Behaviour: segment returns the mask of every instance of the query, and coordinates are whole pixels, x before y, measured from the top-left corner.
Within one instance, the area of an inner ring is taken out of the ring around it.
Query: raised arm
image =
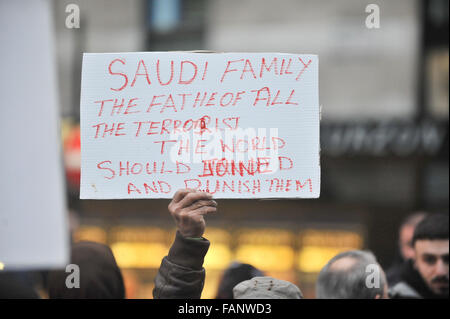
[[[199,299],[203,289],[205,277],[205,271],[203,267],[203,261],[209,247],[209,241],[202,237],[206,226],[204,216],[217,211],[217,203],[213,200],[211,194],[190,189],[183,189],[177,191],[168,207],[170,213],[176,222],[177,228],[176,236],[167,256],[163,258],[162,262],[155,280],[155,287],[153,291],[154,299]]]

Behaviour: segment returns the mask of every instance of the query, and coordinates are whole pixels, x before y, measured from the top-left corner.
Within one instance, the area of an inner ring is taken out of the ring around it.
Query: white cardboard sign
[[[169,198],[180,188],[193,188],[212,193],[217,198],[318,198],[320,193],[320,169],[318,75],[318,56],[270,53],[222,53],[162,52],[84,54],[81,93],[81,132],[82,152],[80,197],[84,199]]]

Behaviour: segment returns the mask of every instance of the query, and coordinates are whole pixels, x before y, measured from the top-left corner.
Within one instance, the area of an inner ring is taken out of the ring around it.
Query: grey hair
[[[376,257],[369,251],[354,250],[341,253],[332,258],[322,269],[319,274],[316,284],[316,297],[319,299],[373,299],[378,295],[382,297],[386,283],[386,279],[384,274],[377,262]],[[366,280],[369,274],[367,271],[369,265],[376,265],[380,270],[380,282],[378,287],[368,287]],[[332,264],[343,258],[351,258],[353,263],[347,269],[333,269]]]

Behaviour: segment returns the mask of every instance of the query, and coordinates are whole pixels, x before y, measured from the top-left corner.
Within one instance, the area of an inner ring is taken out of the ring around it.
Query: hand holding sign
[[[181,189],[176,192],[168,208],[177,225],[178,230],[184,237],[201,238],[204,232],[206,224],[205,223],[204,216],[217,211],[217,203],[212,199],[212,195],[207,193],[197,191],[193,189]]]

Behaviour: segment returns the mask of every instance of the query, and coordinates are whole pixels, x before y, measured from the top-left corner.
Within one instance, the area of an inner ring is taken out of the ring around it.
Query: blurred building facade
[[[307,297],[314,297],[314,283],[317,273],[327,260],[340,251],[357,248],[372,249],[384,266],[389,266],[396,254],[397,226],[405,216],[415,210],[439,211],[448,212],[448,57],[448,0],[413,1],[407,0],[365,2],[358,0],[333,1],[189,0],[94,0],[54,1],[54,9],[62,116],[66,120],[64,137],[73,136],[79,119],[79,94],[82,52],[108,52],[190,50],[204,49],[220,52],[277,52],[318,54],[320,63],[319,94],[322,107],[321,139],[322,153],[322,194],[320,200],[220,200],[220,213],[208,219],[207,238],[213,242],[206,261],[207,276],[204,297],[214,297],[222,270],[235,260],[251,263],[272,275],[299,284]],[[167,200],[77,201],[77,175],[68,185],[74,208],[78,211],[80,227],[74,232],[75,239],[91,239],[111,244],[128,283],[129,297],[150,297],[153,280],[161,259],[167,252],[174,234],[174,227],[167,210]],[[66,6],[72,3],[80,6],[80,29],[65,28]],[[380,9],[380,29],[371,29],[366,26],[366,5],[376,3]],[[68,142],[66,150],[68,161],[76,161],[78,145]]]

